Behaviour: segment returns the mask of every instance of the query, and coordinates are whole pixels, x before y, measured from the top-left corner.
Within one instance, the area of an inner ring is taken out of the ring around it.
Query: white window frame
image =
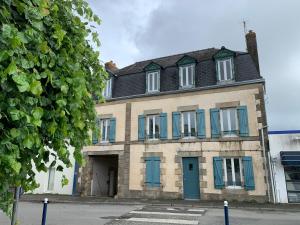
[[[160,71],[150,71],[152,72],[148,72],[146,73],[147,85],[147,93],[158,92],[160,89]],[[153,88],[155,87],[154,82],[158,83],[157,84],[156,86],[157,88],[158,89]],[[152,86],[149,85],[152,83]],[[155,78],[156,76],[156,80]]]
[[[54,167],[49,167],[48,170],[48,180],[47,187],[47,191],[50,192],[54,191],[55,183],[55,178],[56,168]]]
[[[221,132],[223,137],[236,137],[239,135],[237,134],[232,133],[230,134],[224,134],[224,128],[223,119],[224,121],[223,115],[223,111],[227,111],[228,126],[229,126],[230,131],[232,131],[231,124],[231,119],[229,110],[232,109],[236,110],[235,111],[235,117],[237,129],[236,130],[238,133],[239,129],[238,118],[237,113],[238,115],[237,110],[237,108],[222,108],[224,109],[220,109],[220,116],[221,128]]]
[[[227,58],[225,59],[217,60],[218,74],[218,80],[219,82],[230,81],[234,79],[233,72],[233,59],[231,58]],[[221,76],[221,64],[223,65],[224,77],[224,78],[222,81]],[[226,62],[229,61],[230,69],[230,74],[227,74],[227,66]]]
[[[242,166],[242,159],[238,157],[226,157],[228,158],[223,158],[223,163],[224,169],[223,167],[224,173],[224,177],[225,187],[228,189],[240,189],[244,188],[242,187],[244,180],[244,178]],[[234,169],[234,159],[239,159],[240,176],[241,178],[241,186],[233,185],[228,186],[227,184],[228,182],[227,168],[226,159],[230,159],[231,160],[231,164],[232,172],[231,170],[232,175],[232,179],[233,183],[236,183],[236,181]]]
[[[195,64],[187,64],[189,65],[184,65],[179,67],[179,73],[180,87],[183,88],[190,88],[195,86]],[[191,68],[192,74],[192,81],[190,85],[190,83],[188,71],[189,71],[189,68]],[[186,78],[186,83],[184,86],[183,81],[183,71],[186,70],[186,74],[185,72]]]
[[[108,135],[110,123],[110,119],[101,119],[100,122],[100,143],[105,143],[109,142],[109,133]],[[105,124],[105,128],[104,139],[103,136],[103,132],[102,132],[104,124]]]
[[[110,79],[106,80],[106,82],[104,90],[102,92],[103,97],[106,98],[111,98],[112,94],[112,76]]]
[[[197,133],[197,129],[196,116],[196,112],[194,111],[185,111],[181,112],[181,129],[182,137],[187,139],[191,138],[195,138],[197,136],[196,131]],[[184,136],[184,113],[187,113],[188,117],[188,132],[190,135],[190,136]],[[191,113],[194,113],[195,117],[194,115],[195,131],[195,136],[191,136],[191,118]]]
[[[155,115],[149,115],[146,117],[147,125],[146,130],[147,138],[150,140],[158,140],[159,138],[159,137],[157,138],[155,137],[156,133],[155,129],[156,119],[158,119],[159,121],[160,118],[158,114],[153,114]],[[149,138],[150,132],[150,121],[151,117],[153,119],[152,132],[152,136],[153,134],[152,138]],[[159,125],[159,129],[158,134],[160,133],[160,123]]]

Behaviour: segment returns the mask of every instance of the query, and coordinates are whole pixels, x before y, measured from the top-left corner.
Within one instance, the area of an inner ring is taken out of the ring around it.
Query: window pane
[[[232,79],[231,72],[232,72],[231,67],[231,60],[226,60],[225,63],[226,61],[226,66],[227,80],[228,80]]]
[[[156,73],[158,72],[154,73],[154,90],[158,90],[157,86],[158,78],[158,73]]]
[[[232,186],[233,185],[232,170],[231,159],[226,159],[226,164],[227,180],[227,184],[228,186]]]
[[[151,140],[154,136],[153,135],[153,121],[154,123],[153,118],[151,115],[149,118],[149,137]]]
[[[105,120],[103,120],[101,121],[102,125],[101,138],[102,142],[103,141],[107,140],[105,139],[106,133],[106,125]]]
[[[235,185],[237,186],[241,186],[241,181],[240,166],[240,162],[238,161],[241,161],[237,158],[235,158],[234,161],[234,165],[235,181]]]
[[[223,61],[220,61],[219,63],[219,67],[220,79],[221,81],[225,79],[224,76],[224,65]]]
[[[300,182],[296,182],[288,181],[286,183],[287,187],[287,190],[290,191],[300,191]]]
[[[236,113],[237,115],[236,109],[229,109],[230,117],[231,131],[235,131],[238,130],[237,127],[237,119],[236,121],[237,116]]]
[[[191,134],[189,135],[193,136],[196,136],[196,131],[195,116],[195,112],[190,112],[190,118],[191,130]]]
[[[155,138],[159,138],[159,124],[160,120],[159,122],[159,116],[155,116]]]
[[[187,79],[186,74],[186,67],[183,67],[182,70],[182,76],[183,84],[181,85],[186,86],[187,84],[186,85],[187,81],[186,77]]]
[[[290,203],[293,202],[300,202],[300,193],[299,192],[297,193],[293,193],[289,192],[288,195],[288,200]]]
[[[285,172],[286,180],[290,180],[299,181],[300,183],[300,167],[285,167]]]
[[[185,137],[189,136],[188,127],[188,112],[184,112],[183,115],[184,131],[183,129],[184,134],[184,138]]]
[[[192,85],[193,84],[192,71],[192,66],[189,66],[188,69],[188,84],[186,85]]]
[[[222,113],[222,117],[223,131],[227,132],[228,130],[229,132],[229,123],[228,119],[229,121],[227,110],[222,110],[221,113]]]
[[[148,81],[149,89],[147,90],[152,91],[153,87],[152,76],[154,74],[151,73],[150,72]]]
[[[50,191],[52,191],[54,188],[55,172],[55,168],[53,167],[49,167],[49,171],[47,172],[49,172],[48,179],[48,185],[47,189]]]

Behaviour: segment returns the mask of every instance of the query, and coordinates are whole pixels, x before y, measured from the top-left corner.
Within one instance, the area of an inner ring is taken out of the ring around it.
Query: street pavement
[[[185,225],[193,224],[202,225],[224,225],[224,218],[223,209],[219,208],[207,208],[196,206],[184,206],[154,205],[150,204],[146,205],[139,204],[135,205],[131,204],[100,204],[58,203],[50,203],[48,206],[47,225],[137,225],[174,225],[178,224]],[[256,209],[229,209],[230,220],[230,224],[235,225],[300,225],[300,212],[296,211],[292,212],[287,209],[278,210]],[[41,225],[42,203],[21,202],[19,208],[19,225]],[[0,212],[0,225],[10,225],[9,219],[4,214]]]

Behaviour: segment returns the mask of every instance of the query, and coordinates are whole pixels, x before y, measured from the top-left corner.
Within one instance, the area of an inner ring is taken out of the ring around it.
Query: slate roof
[[[189,56],[196,59],[195,74],[195,87],[205,87],[212,86],[217,84],[215,61],[214,62],[213,56],[221,49],[211,48],[158,58],[137,62],[113,72],[116,76],[113,81],[113,90],[112,97],[115,98],[140,95],[145,94],[146,90],[146,78],[144,68],[152,62],[156,63],[162,67],[160,74],[160,92],[174,91],[179,89],[179,70],[176,64],[183,56]],[[250,55],[246,52],[233,51],[235,52],[234,64],[235,68],[235,82],[261,79],[261,78]]]

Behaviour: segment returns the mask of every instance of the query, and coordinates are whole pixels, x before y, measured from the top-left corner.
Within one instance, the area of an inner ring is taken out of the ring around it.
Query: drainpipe
[[[271,159],[270,152],[268,152],[268,160],[270,172],[271,183],[273,196],[273,203],[276,204],[276,196],[275,196],[276,194],[274,186],[275,186],[274,183],[274,179],[273,166],[273,162],[271,165]]]
[[[263,154],[265,169],[265,173],[267,184],[268,200],[270,202],[271,202],[270,189],[269,178],[267,169],[267,165],[266,152],[265,145],[264,132],[263,130],[269,126],[262,126],[264,127],[260,128],[262,139],[262,141]]]

